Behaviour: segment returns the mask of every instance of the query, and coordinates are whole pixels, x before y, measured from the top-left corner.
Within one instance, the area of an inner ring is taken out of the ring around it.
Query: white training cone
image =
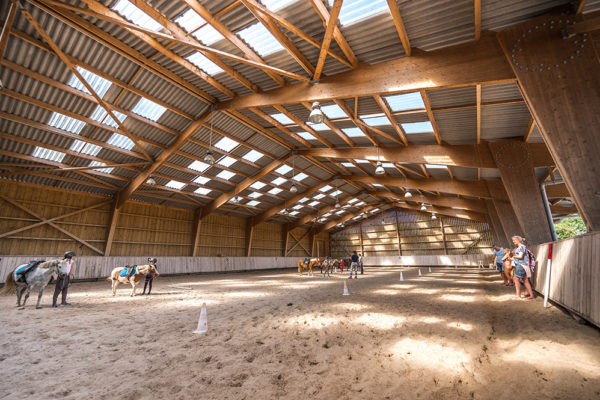
[[[349,296],[348,286],[347,288],[347,284],[344,280],[344,288],[343,295],[347,296],[348,294]]]
[[[431,273],[432,272],[431,267],[429,267],[428,272]]]
[[[207,332],[208,328],[207,327],[207,316],[206,303],[203,303],[199,319],[197,328],[193,333],[199,334],[203,334]]]
[[[400,281],[404,281],[403,274],[402,270],[400,273]]]
[[[421,271],[422,270],[418,269],[418,275],[421,276],[422,276]]]

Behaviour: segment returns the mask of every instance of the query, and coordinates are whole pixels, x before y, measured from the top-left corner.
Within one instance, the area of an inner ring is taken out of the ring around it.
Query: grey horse
[[[47,261],[39,264],[34,268],[25,274],[25,278],[26,282],[18,282],[18,277],[16,273],[20,266],[14,269],[6,278],[4,286],[0,292],[2,294],[7,294],[16,289],[17,299],[17,307],[23,309],[31,291],[35,286],[40,285],[36,308],[39,309],[42,296],[44,290],[50,281],[52,277],[57,278],[58,274],[58,267],[66,260],[55,260],[51,261]],[[25,297],[21,306],[21,298],[25,291]]]

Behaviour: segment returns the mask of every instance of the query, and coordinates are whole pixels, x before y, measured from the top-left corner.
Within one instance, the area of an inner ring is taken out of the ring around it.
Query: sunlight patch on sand
[[[462,295],[446,294],[445,295],[441,295],[440,298],[444,300],[460,302],[475,302],[476,298],[475,296]]]
[[[402,316],[397,316],[388,314],[380,313],[367,313],[355,318],[350,322],[368,326],[372,328],[379,329],[391,329],[399,325],[404,322],[406,322],[407,318]]]
[[[412,293],[429,294],[435,294],[440,292],[440,289],[436,289],[418,288],[413,288],[415,289],[411,289],[408,291]]]
[[[339,308],[344,310],[357,311],[361,311],[370,308],[366,305],[357,303],[338,303],[333,305],[337,308]]]
[[[463,350],[448,345],[444,343],[436,343],[436,338],[429,337],[423,340],[408,338],[402,339],[390,348],[391,352],[394,354],[394,358],[400,358],[411,363],[418,364],[429,369],[436,370],[455,370],[463,368],[461,364],[469,362],[469,358]]]
[[[376,289],[378,290],[374,290],[370,293],[376,294],[385,295],[396,295],[402,292],[398,291],[400,290],[388,289]]]

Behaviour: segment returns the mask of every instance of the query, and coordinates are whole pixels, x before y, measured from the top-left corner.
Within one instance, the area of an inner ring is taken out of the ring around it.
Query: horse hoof
[[[19,310],[23,310],[26,308],[23,306],[18,308]]]
[[[40,309],[43,307],[40,306],[36,306],[36,309]]]

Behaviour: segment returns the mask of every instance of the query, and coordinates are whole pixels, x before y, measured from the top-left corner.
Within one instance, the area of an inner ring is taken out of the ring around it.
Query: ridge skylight
[[[171,188],[179,190],[186,186],[186,183],[181,182],[173,180],[171,180],[164,186]]]
[[[415,110],[426,109],[421,94],[418,92],[413,92],[411,93],[401,94],[389,96],[384,97],[388,104],[391,110],[395,112],[400,111]]]
[[[156,21],[137,7],[131,3],[127,0],[120,0],[111,8],[116,11],[124,17],[131,21],[135,24],[141,27],[155,31],[160,31],[163,27]]]
[[[131,111],[155,122],[159,119],[166,110],[166,108],[149,100],[145,98],[141,98]]]
[[[70,147],[70,150],[74,151],[93,156],[95,156],[101,151],[102,147],[99,146],[94,144],[84,142],[76,139]]]
[[[237,32],[238,35],[255,50],[259,55],[263,57],[276,52],[280,51],[284,49],[280,42],[260,23],[256,23],[245,28]]]
[[[229,152],[234,148],[240,144],[237,141],[224,137],[222,139],[217,142],[214,146],[226,152]]]
[[[403,129],[406,134],[429,133],[433,133],[434,131],[432,125],[430,121],[426,121],[422,122],[406,123],[401,124]]]
[[[80,132],[86,124],[85,122],[79,120],[62,114],[57,112],[53,112],[48,123],[48,125],[67,131],[77,134],[81,133]]]
[[[42,147],[36,146],[32,154],[33,157],[44,159],[51,161],[57,162],[61,162],[67,154],[60,152],[52,150]]]
[[[242,158],[253,163],[264,156],[265,155],[255,150],[251,150],[251,151],[245,154]]]
[[[106,166],[106,163],[93,160],[89,163],[89,166],[93,167],[100,166]],[[115,169],[112,167],[110,167],[108,168],[95,169],[95,171],[101,172],[109,174]]]
[[[295,122],[286,115],[282,113],[277,113],[279,114],[271,114],[270,116],[277,121],[283,125],[291,125]]]
[[[341,130],[349,137],[364,137],[365,135],[361,129],[357,127],[354,127],[350,128],[345,128]]]
[[[189,61],[195,65],[203,71],[212,76],[214,76],[220,73],[224,72],[224,70],[212,61],[202,54],[198,52],[196,52],[185,58]]]
[[[135,145],[132,140],[128,138],[129,137],[117,133],[113,133],[113,135],[108,139],[107,143],[126,150],[131,150],[134,146]]]
[[[78,72],[82,75],[85,80],[92,88],[96,92],[100,98],[102,98],[111,85],[112,82],[101,77],[81,67],[77,66]],[[70,79],[68,85],[74,88],[89,94],[91,94],[88,90],[78,78],[75,74],[72,74]]]
[[[342,26],[348,26],[356,23],[362,20],[370,18],[374,16],[386,12],[390,12],[386,0],[345,0],[342,5],[338,18]],[[329,5],[333,6],[335,0],[329,0]]]

